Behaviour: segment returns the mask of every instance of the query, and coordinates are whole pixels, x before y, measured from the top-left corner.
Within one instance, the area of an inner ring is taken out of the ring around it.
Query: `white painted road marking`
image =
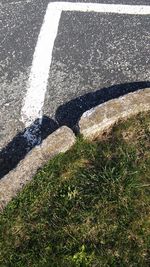
[[[72,11],[87,12],[110,13],[124,14],[137,15],[150,15],[150,6],[134,5],[101,4],[95,3],[83,3],[61,2],[52,2],[54,3],[49,3],[47,9],[38,39],[34,54],[33,59],[31,70],[29,78],[27,85],[27,91],[21,113],[22,119],[25,125],[25,127],[29,127],[36,119],[42,117],[42,110],[44,103],[49,73],[52,57],[52,53],[54,44],[58,29],[60,17],[62,11]]]
[[[56,9],[54,5],[48,5],[44,20],[38,39],[34,54],[33,59],[30,75],[27,86],[27,92],[24,104],[21,111],[22,115],[22,120],[25,124],[26,128],[37,119],[42,117],[42,109],[44,102],[45,95],[49,73],[50,66],[52,58],[52,54],[54,43],[57,33],[61,12],[60,10]]]

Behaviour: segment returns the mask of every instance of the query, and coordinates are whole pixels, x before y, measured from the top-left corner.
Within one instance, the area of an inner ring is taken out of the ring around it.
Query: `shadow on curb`
[[[12,141],[0,152],[0,178],[1,178],[14,168],[16,167],[20,160],[22,160],[31,149],[41,142],[50,134],[62,126],[65,125],[72,129],[76,134],[79,132],[78,126],[77,124],[82,114],[86,111],[98,105],[110,100],[141,89],[150,88],[150,82],[148,81],[140,82],[128,83],[116,85],[107,88],[103,88],[98,90],[94,92],[88,93],[84,95],[74,99],[64,104],[57,109],[55,116],[55,120],[51,119],[46,116],[43,116],[41,124],[38,118],[28,129],[26,129],[22,132],[18,133],[18,135],[14,137]],[[33,136],[28,141],[27,135]]]

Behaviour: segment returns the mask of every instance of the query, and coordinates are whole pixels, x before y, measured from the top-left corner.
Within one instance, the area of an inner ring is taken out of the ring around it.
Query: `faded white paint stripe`
[[[127,14],[136,15],[134,14],[141,15],[149,15],[150,13],[150,6],[146,5],[131,5],[113,4],[108,4],[90,3],[81,3],[63,2],[54,2],[49,4],[53,5],[57,9],[65,11],[73,11],[90,12],[109,13]]]
[[[31,66],[30,76],[27,85],[27,91],[23,107],[21,112],[22,118],[23,123],[24,121],[26,128],[38,118],[41,118],[42,114],[42,109],[44,102],[45,95],[49,73],[50,66],[52,58],[52,54],[54,43],[57,33],[60,18],[61,14],[61,11],[57,9],[53,5],[49,5],[47,9],[42,27],[40,32],[35,50],[33,57],[32,68]]]
[[[23,106],[21,111],[22,119],[26,127],[27,127],[37,119],[42,117],[42,110],[44,102],[48,79],[51,62],[52,58],[52,54],[55,38],[56,38],[61,14],[62,11],[75,11],[88,12],[111,13],[125,14],[136,15],[150,15],[150,6],[136,5],[125,5],[109,4],[87,3],[58,2],[49,3],[44,19],[44,20],[38,39],[34,54],[33,59],[30,75],[27,86],[27,91]]]

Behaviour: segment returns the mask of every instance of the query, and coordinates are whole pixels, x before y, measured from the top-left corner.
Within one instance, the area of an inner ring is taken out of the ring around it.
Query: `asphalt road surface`
[[[0,178],[9,171],[25,155],[26,151],[30,149],[58,127],[65,124],[77,131],[76,123],[83,112],[92,107],[103,102],[126,93],[150,86],[150,0],[125,0],[75,1],[63,1],[77,3],[72,7],[63,7],[62,12],[59,14],[58,5],[54,9],[54,18],[50,19],[50,13],[46,16],[46,11],[49,3],[55,1],[41,0],[2,0],[0,3]],[[83,6],[78,10],[74,10],[76,6],[78,2],[83,3],[111,4],[117,11],[113,12],[108,4],[105,11],[99,13],[98,6],[89,7],[89,11],[86,13]],[[140,13],[140,5],[147,6],[143,9],[147,14]],[[41,28],[44,23],[44,16],[47,23],[45,21],[45,30],[41,32]],[[130,5],[122,12],[117,10],[124,10],[123,5]],[[118,3],[121,8],[114,7]],[[46,45],[49,39],[49,46]],[[51,12],[51,6],[48,11]]]

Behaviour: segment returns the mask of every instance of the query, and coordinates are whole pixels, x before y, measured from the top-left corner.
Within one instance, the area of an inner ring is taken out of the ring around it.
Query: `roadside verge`
[[[43,141],[41,145],[36,147],[19,163],[15,169],[11,171],[0,180],[0,211],[4,208],[12,198],[16,196],[19,191],[27,184],[41,167],[51,158],[55,156],[61,152],[65,152],[70,149],[76,140],[75,136],[72,130],[65,126],[63,126],[50,135]],[[92,140],[100,136],[105,132],[109,131],[115,123],[123,119],[128,118],[141,112],[150,110],[150,89],[144,89],[127,95],[116,99],[111,100],[92,109],[84,113],[79,121],[79,132],[87,139]]]

